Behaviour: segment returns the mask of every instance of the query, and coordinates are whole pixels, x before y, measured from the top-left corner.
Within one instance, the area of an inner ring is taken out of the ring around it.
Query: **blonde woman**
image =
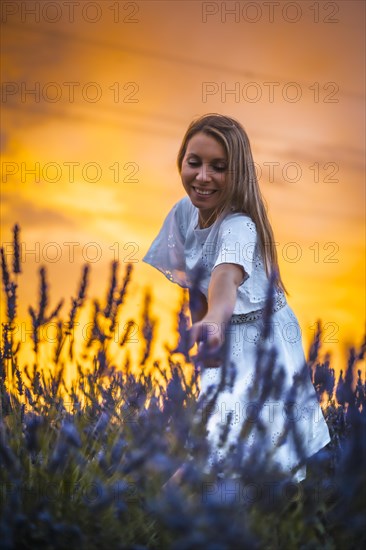
[[[273,234],[256,176],[249,139],[242,125],[231,117],[218,114],[206,114],[189,124],[178,153],[177,164],[186,196],[172,208],[143,260],[160,270],[171,281],[191,290],[196,271],[200,268],[199,292],[191,302],[192,324],[190,331],[191,345],[198,344],[197,360],[201,359],[201,395],[218,387],[221,376],[223,342],[229,343],[228,360],[236,367],[235,385],[223,387],[207,426],[211,448],[210,463],[223,459],[236,447],[243,422],[255,411],[255,403],[249,389],[255,380],[257,350],[263,330],[263,311],[271,273],[277,273],[271,324],[268,336],[277,356],[277,364],[283,368],[284,389],[291,388],[294,374],[300,372],[305,362],[301,339],[301,331],[296,317],[285,299],[287,293],[280,275]],[[309,374],[303,381],[291,410],[291,417],[308,458],[330,442],[330,435]],[[272,395],[260,412],[260,420],[265,427],[269,444],[275,452],[273,456],[279,466],[299,482],[306,477],[306,464],[300,463],[295,443],[290,432],[284,444],[277,445],[284,429],[288,407],[283,394],[274,400]],[[225,446],[219,445],[220,435],[229,419],[231,424]],[[252,430],[245,444],[247,450],[263,434]]]

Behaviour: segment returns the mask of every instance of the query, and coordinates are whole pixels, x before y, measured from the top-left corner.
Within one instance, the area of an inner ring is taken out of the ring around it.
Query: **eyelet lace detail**
[[[246,220],[246,225],[250,230],[253,234],[256,234],[256,227],[254,223],[255,222],[247,221]]]
[[[174,234],[170,233],[168,236],[168,248],[174,248],[176,245],[175,241],[175,237]]]

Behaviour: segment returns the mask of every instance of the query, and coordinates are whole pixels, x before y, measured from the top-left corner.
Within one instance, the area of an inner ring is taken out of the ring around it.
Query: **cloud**
[[[18,195],[14,201],[14,193],[2,191],[2,225],[11,227],[17,222],[21,226],[26,224],[27,228],[32,228],[40,230],[44,232],[45,228],[54,227],[72,229],[76,229],[78,225],[75,219],[63,212],[48,208],[44,206],[38,205],[24,197]]]

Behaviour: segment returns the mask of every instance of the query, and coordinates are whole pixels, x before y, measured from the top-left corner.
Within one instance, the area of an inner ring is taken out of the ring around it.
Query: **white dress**
[[[198,228],[198,210],[187,196],[176,203],[167,216],[160,231],[142,260],[157,268],[170,280],[185,288],[191,287],[196,267],[204,268],[199,284],[200,291],[207,297],[211,273],[214,267],[222,263],[234,263],[242,266],[246,274],[244,282],[239,286],[233,316],[250,313],[264,307],[268,282],[258,245],[256,226],[249,216],[239,213],[232,213],[220,218],[210,227],[203,229]],[[310,457],[330,442],[330,435],[308,371],[302,380],[290,411],[285,405],[285,393],[293,384],[293,375],[300,372],[305,362],[301,339],[301,330],[296,317],[287,303],[283,292],[277,291],[274,302],[280,305],[272,316],[267,346],[274,347],[277,354],[276,365],[284,368],[284,389],[281,395],[270,395],[258,415],[265,427],[268,438],[266,442],[273,450],[273,459],[287,473],[292,474],[294,480],[299,481],[306,477],[306,465],[297,468],[299,461],[297,449],[291,429],[283,445],[276,445],[288,419],[292,420],[296,432],[301,441],[303,456]],[[238,438],[243,422],[256,412],[256,400],[248,392],[255,379],[257,350],[264,322],[260,318],[237,324],[231,323],[226,333],[229,337],[229,360],[236,370],[236,377],[232,388],[228,383],[221,392],[207,424],[208,436],[211,445],[210,464],[225,457],[230,447],[238,444]],[[201,375],[201,395],[206,395],[220,383],[221,368],[206,368]],[[223,447],[219,442],[221,433],[229,419],[231,413],[230,432]],[[246,452],[258,437],[264,436],[252,429],[245,442]],[[290,471],[295,467],[295,473]]]

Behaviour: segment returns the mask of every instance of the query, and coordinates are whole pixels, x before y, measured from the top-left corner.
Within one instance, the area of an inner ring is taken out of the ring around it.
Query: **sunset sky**
[[[176,155],[183,135],[192,118],[207,112],[217,112],[238,118],[248,132],[277,243],[282,275],[290,294],[288,301],[300,320],[306,350],[318,319],[325,325],[324,349],[335,355],[335,366],[344,366],[344,348],[351,343],[359,346],[364,331],[365,309],[365,215],[364,146],[365,124],[364,95],[365,70],[364,43],[365,5],[364,1],[310,2],[262,2],[138,1],[60,2],[2,2],[2,94],[1,117],[2,184],[2,242],[9,250],[13,223],[21,225],[21,240],[28,250],[19,281],[21,300],[20,319],[27,319],[27,305],[35,303],[38,290],[37,271],[41,264],[47,266],[52,308],[62,296],[66,299],[62,314],[67,317],[70,296],[75,294],[84,260],[91,263],[89,298],[105,298],[111,260],[118,258],[123,266],[132,258],[134,262],[133,280],[122,321],[141,312],[144,288],[154,287],[153,314],[159,318],[160,340],[168,340],[181,291],[141,260],[171,207],[185,194],[176,168]]]

